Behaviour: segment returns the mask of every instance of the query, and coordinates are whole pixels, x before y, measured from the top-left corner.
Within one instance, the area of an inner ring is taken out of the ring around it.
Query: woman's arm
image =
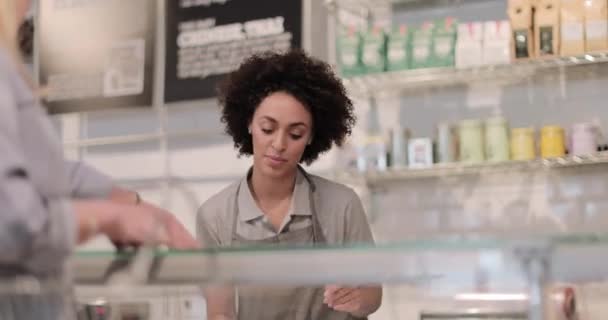
[[[340,311],[347,312],[356,317],[366,317],[376,311],[380,307],[382,299],[382,288],[379,284],[378,286],[362,286],[358,287],[336,286],[327,286],[325,292],[325,303],[334,309]],[[351,196],[345,211],[345,234],[344,243],[374,243],[372,233],[363,207],[361,201],[356,193],[351,190]]]
[[[235,289],[230,286],[209,286],[202,289],[206,298],[207,308],[207,319],[212,320],[232,320],[236,319],[235,301]],[[219,219],[215,209],[206,208],[204,204],[198,211],[196,220],[197,230],[197,237],[202,247],[218,247],[223,244],[220,238],[219,231],[223,223]]]

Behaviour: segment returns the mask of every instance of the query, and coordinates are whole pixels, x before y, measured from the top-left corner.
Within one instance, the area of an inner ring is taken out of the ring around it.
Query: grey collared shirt
[[[256,240],[271,237],[281,232],[296,230],[310,226],[312,222],[309,194],[309,184],[302,173],[298,172],[290,209],[281,227],[278,231],[274,229],[254,200],[248,185],[246,177],[234,183],[208,199],[200,208],[197,215],[197,235],[203,246],[207,247],[230,246],[232,239],[232,226],[236,217],[236,233],[241,237],[250,240]],[[314,175],[309,175],[316,188],[313,196],[316,212],[323,233],[329,244],[364,243],[373,243],[373,237],[363,207],[359,198],[353,190],[345,186]],[[235,206],[238,206],[239,216],[235,217]]]
[[[96,197],[107,197],[111,188],[111,182],[109,178],[78,162],[69,162],[64,159],[62,146],[46,113],[29,87],[21,77],[8,53],[0,47],[0,155],[0,237],[0,276],[12,276],[16,271],[40,274],[61,272],[65,260],[74,248],[76,237],[76,227],[70,202],[71,198]]]
[[[294,189],[294,195],[292,196],[290,208],[281,225],[277,231],[258,206],[254,199],[253,195],[246,177],[241,180],[237,202],[239,211],[238,220],[236,224],[236,234],[249,240],[258,240],[268,238],[284,232],[305,228],[311,225],[311,209],[309,203],[309,183],[299,170],[296,179]]]

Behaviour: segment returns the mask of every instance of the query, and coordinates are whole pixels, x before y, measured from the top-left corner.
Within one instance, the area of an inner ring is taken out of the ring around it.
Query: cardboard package
[[[509,0],[508,5],[508,15],[511,23],[512,33],[512,59],[525,59],[534,57],[533,17],[532,4],[527,0]]]
[[[585,25],[585,48],[587,52],[608,51],[608,0],[586,0],[584,3]]]
[[[560,33],[559,22],[560,19],[559,0],[537,0],[534,13],[535,45],[535,53],[536,57],[552,57],[559,54]]]
[[[431,67],[453,67],[455,64],[455,55],[457,31],[457,25],[453,19],[448,18],[443,21],[436,22],[433,32]]]
[[[412,34],[410,50],[411,50],[410,55],[411,62],[410,66],[414,69],[431,67],[433,65],[432,61],[433,33],[434,26],[431,22],[427,22],[420,27],[414,30]]]
[[[572,56],[584,54],[585,50],[584,11],[583,0],[561,0],[561,13],[560,17],[561,27],[561,47],[560,52],[562,56]]]
[[[500,20],[498,21],[488,21],[484,23],[483,53],[483,63],[488,65],[503,64],[508,64],[511,60],[511,27],[508,20]]]
[[[337,56],[341,74],[346,77],[355,76],[361,74],[363,71],[361,60],[361,35],[354,27],[342,28],[337,40]]]
[[[467,23],[458,24],[458,32],[456,50],[456,67],[460,68],[464,68],[481,65],[483,61],[483,23],[479,22],[471,22]]]
[[[401,25],[394,28],[388,36],[387,43],[387,70],[393,71],[397,70],[410,69],[410,54],[409,56],[410,48],[410,33],[406,25]]]
[[[386,37],[383,29],[379,27],[372,28],[362,35],[361,61],[365,73],[376,73],[385,71],[386,67]]]

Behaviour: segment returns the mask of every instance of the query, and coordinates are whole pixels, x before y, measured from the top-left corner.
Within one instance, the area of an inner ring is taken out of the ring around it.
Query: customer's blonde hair
[[[21,62],[21,57],[19,53],[18,42],[18,32],[20,24],[19,17],[17,17],[17,2],[20,0],[0,0],[0,47],[3,47],[13,56],[11,57],[18,60],[15,62]]]
[[[5,48],[16,65],[16,68],[30,87],[39,95],[44,93],[36,85],[29,72],[27,72],[23,61],[18,42],[18,38],[19,28],[21,24],[21,19],[17,14],[17,10],[18,0],[0,0],[0,49]]]

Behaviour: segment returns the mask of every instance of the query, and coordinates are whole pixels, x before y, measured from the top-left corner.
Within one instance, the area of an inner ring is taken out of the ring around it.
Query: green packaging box
[[[387,37],[387,70],[392,71],[410,69],[410,35],[407,26],[403,25],[393,29]]]
[[[341,74],[346,77],[359,75],[363,73],[363,67],[361,61],[361,49],[362,43],[361,35],[355,28],[344,28],[340,30],[337,41],[337,59]]]
[[[430,67],[453,67],[455,64],[455,54],[457,31],[457,25],[453,19],[448,18],[444,21],[435,24],[433,35],[433,39],[431,64]]]
[[[378,27],[369,30],[362,35],[362,40],[361,59],[363,67],[365,73],[374,73],[386,71],[386,36],[384,30]]]
[[[411,62],[410,66],[412,69],[432,67],[433,63],[432,59],[433,39],[433,23],[425,23],[424,25],[414,30],[411,37],[410,56]]]

